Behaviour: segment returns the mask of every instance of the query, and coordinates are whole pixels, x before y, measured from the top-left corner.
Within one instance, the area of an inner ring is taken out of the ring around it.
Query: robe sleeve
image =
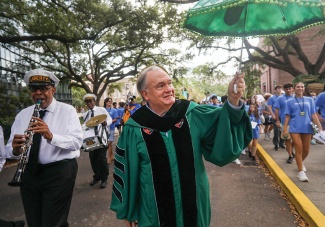
[[[236,110],[230,107],[227,101],[224,106],[221,108],[212,109],[207,106],[198,107],[198,113],[196,113],[194,118],[196,123],[195,124],[199,133],[199,139],[201,152],[205,159],[210,162],[219,166],[223,166],[238,158],[244,148],[247,147],[252,138],[252,127],[248,116],[244,109],[244,105],[240,110]]]
[[[116,147],[115,156],[113,178],[113,187],[112,198],[110,206],[110,209],[116,212],[117,219],[125,219],[129,221],[133,221],[138,220],[138,210],[137,203],[138,205],[139,181],[139,158],[137,154],[136,147],[137,142],[135,128],[127,126],[124,126],[117,145]]]

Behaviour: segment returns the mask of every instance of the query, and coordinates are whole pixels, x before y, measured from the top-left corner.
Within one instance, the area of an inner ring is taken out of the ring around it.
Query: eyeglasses
[[[95,100],[93,99],[87,99],[89,100],[85,100],[85,103],[91,102]]]
[[[29,86],[30,91],[34,93],[38,91],[36,90],[40,90],[41,93],[44,93],[50,89],[51,89],[51,86]]]

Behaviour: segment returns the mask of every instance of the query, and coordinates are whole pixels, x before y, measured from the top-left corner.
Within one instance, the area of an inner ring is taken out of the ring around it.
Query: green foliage
[[[244,50],[242,50],[248,54],[248,60],[242,63],[244,64],[251,62],[258,62],[267,66],[284,71],[295,77],[303,74],[320,75],[320,78],[325,78],[325,68],[323,67],[325,62],[325,50],[322,36],[325,36],[325,25],[323,24],[311,29],[307,39],[305,34],[300,36],[301,33],[294,35],[261,38],[258,46],[252,45],[250,39],[244,39]],[[241,48],[239,47],[234,47],[233,43],[234,39],[230,38],[226,40],[226,44],[221,43],[222,39],[214,37],[205,37],[193,34],[186,37],[192,40],[190,47],[197,47],[202,53],[213,50],[216,51],[220,49],[228,50],[230,52],[228,59],[219,65],[229,63],[232,59],[236,59],[239,63],[238,52]],[[304,48],[304,46],[308,46],[312,48]]]
[[[107,94],[109,97],[117,90],[120,92],[122,92],[123,83],[112,83],[108,85]]]
[[[292,83],[295,84],[299,82],[301,82],[305,84],[306,85],[310,83],[324,83],[324,79],[320,78],[320,76],[318,75],[305,75],[303,74],[298,76],[293,79]]]
[[[71,92],[72,90],[72,104],[76,109],[77,107],[77,109],[79,113],[82,107],[83,108],[85,105],[85,101],[84,103],[83,97],[86,93],[87,92],[83,89],[79,87],[72,87]]]
[[[245,94],[244,97],[246,98],[251,97],[256,94],[260,94],[261,92],[260,83],[261,71],[254,68],[252,63],[248,63],[250,64],[246,64],[243,71],[245,74],[245,78],[244,78],[246,86]]]
[[[208,63],[204,65],[201,65],[193,69],[192,73],[195,77],[197,82],[199,82],[199,86],[201,93],[205,96],[200,95],[201,100],[206,97],[212,95],[210,94],[215,94],[219,96],[222,96],[226,94],[228,86],[230,79],[231,78],[221,71],[214,69],[217,67],[212,63]]]
[[[0,3],[0,8],[4,10],[0,17],[2,32],[0,36],[0,41],[4,47],[7,47],[6,43],[25,50],[18,57],[19,61],[35,67],[42,67],[60,73],[61,77],[67,78],[72,81],[70,87],[81,87],[88,93],[94,93],[99,99],[106,91],[108,85],[129,76],[136,76],[142,68],[151,64],[158,64],[167,66],[169,73],[182,66],[184,58],[190,59],[191,55],[184,56],[181,51],[171,48],[162,48],[161,44],[165,42],[181,42],[179,35],[180,33],[179,23],[182,18],[175,5],[156,1],[154,5],[136,1],[120,0],[91,0],[54,1],[32,0],[23,1],[17,0],[5,0]],[[20,28],[24,28],[25,37],[20,35]],[[34,58],[36,53],[40,58]]]
[[[229,77],[226,76],[223,72],[219,71],[214,71],[213,68],[214,65],[211,63],[206,63],[208,64],[198,66],[191,71],[188,69],[181,69],[176,80],[174,80],[175,93],[176,97],[183,99],[182,91],[185,87],[188,92],[189,98],[187,99],[192,99],[197,102],[201,101],[208,96],[212,94],[216,94],[220,96],[226,94],[228,86],[229,81]],[[192,75],[188,75],[190,73]],[[183,75],[188,74],[185,76]]]
[[[31,100],[29,91],[25,88],[21,91],[19,96],[11,95],[7,95],[6,91],[4,87],[0,87],[0,117],[1,115],[0,121],[0,125],[3,127],[5,140],[8,140],[10,135],[11,129],[11,127],[18,112],[23,109],[33,104],[33,101]]]

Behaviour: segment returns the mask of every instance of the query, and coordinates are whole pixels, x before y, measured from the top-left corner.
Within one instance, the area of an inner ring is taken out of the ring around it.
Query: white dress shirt
[[[76,111],[73,106],[57,101],[54,97],[52,102],[46,109],[47,111],[42,121],[46,122],[53,136],[51,141],[46,140],[42,136],[41,141],[39,159],[39,164],[46,164],[67,159],[72,159],[80,157],[80,149],[82,145],[83,134],[80,122]],[[32,115],[34,111],[35,105],[33,105],[24,109],[18,113],[12,126],[9,140],[6,146],[6,154],[8,158],[20,158],[12,154],[12,141],[15,134],[24,134],[24,132],[28,127]]]
[[[105,114],[107,116],[106,120],[107,124],[107,128],[112,122],[112,119],[108,113],[105,108],[96,106],[95,105],[93,109],[94,111],[94,116],[99,116],[97,115]],[[84,124],[86,124],[89,120],[91,117],[91,111],[90,109],[84,113],[83,116],[84,120]]]
[[[5,149],[4,140],[4,136],[2,127],[0,125],[0,173],[6,161]]]

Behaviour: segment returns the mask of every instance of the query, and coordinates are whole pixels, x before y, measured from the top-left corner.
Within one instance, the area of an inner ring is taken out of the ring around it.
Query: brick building
[[[324,24],[320,26],[312,27],[304,30],[297,34],[299,38],[303,51],[309,60],[313,63],[315,63],[320,53],[323,48],[324,42],[324,36],[315,36],[319,30],[325,26]],[[264,93],[268,92],[273,94],[275,86],[279,85],[283,85],[285,83],[290,83],[294,78],[292,75],[284,71],[266,66],[265,64],[260,71],[262,71],[261,82],[261,92]],[[297,66],[302,72],[307,73],[304,69],[303,63],[297,59],[293,57],[291,57],[292,64]],[[263,38],[261,38],[259,43],[259,47],[261,47],[263,42]],[[325,66],[323,64],[323,69]]]

